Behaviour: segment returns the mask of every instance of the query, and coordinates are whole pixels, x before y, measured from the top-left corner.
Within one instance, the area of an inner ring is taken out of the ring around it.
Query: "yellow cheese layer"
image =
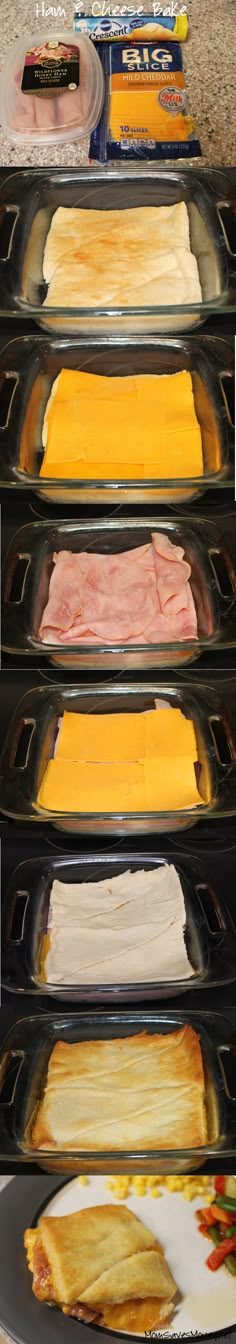
[[[131,377],[106,377],[63,369],[56,382],[47,408],[44,425],[45,452],[40,471],[41,477],[95,479],[152,479],[177,478],[203,475],[203,464],[201,432],[195,410],[191,376],[186,372],[170,375],[139,375]]]
[[[143,714],[110,714],[98,716],[65,713],[54,759],[49,761],[37,798],[37,806],[48,811],[72,813],[109,812],[134,812],[179,810],[201,804],[202,800],[197,787],[194,765],[198,757],[194,725],[183,716],[179,709],[154,710]]]

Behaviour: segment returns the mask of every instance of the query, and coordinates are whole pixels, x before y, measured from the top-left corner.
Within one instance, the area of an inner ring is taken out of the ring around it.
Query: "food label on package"
[[[165,45],[157,46],[150,44],[115,47],[111,55],[111,71],[110,130],[113,140],[126,145],[127,140],[154,143],[158,140],[167,140],[170,133],[168,114],[177,118],[185,112],[186,100],[183,75],[176,47],[171,49]],[[182,122],[181,129],[183,135]]]
[[[188,31],[188,18],[187,13],[174,17],[168,17],[161,15],[156,20],[154,13],[141,16],[138,8],[135,17],[117,17],[113,15],[97,18],[90,15],[83,16],[79,12],[75,14],[74,23],[75,31],[88,34],[94,42],[105,41],[120,41],[123,37],[132,40],[141,40],[156,41],[164,38],[180,42],[186,39]]]
[[[53,39],[26,52],[21,88],[23,93],[33,94],[40,97],[49,98],[56,97],[67,90],[73,92],[79,87],[80,73],[79,50],[77,46],[67,44]]]
[[[179,157],[194,157],[200,154],[200,146],[195,134],[194,120],[188,113],[186,92],[181,49],[178,43],[151,42],[146,40],[141,43],[127,42],[100,44],[99,54],[102,61],[106,83],[106,97],[100,123],[93,133],[90,144],[90,157],[101,162],[129,158],[173,159]]]

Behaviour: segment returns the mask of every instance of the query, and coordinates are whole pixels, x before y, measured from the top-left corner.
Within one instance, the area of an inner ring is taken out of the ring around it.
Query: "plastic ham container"
[[[13,44],[4,64],[0,87],[0,119],[3,131],[15,144],[57,144],[89,135],[99,122],[104,96],[104,83],[101,62],[94,46],[88,37],[71,33],[53,34],[53,31],[20,38]]]

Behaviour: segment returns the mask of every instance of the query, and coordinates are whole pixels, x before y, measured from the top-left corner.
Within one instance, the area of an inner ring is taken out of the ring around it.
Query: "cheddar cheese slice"
[[[203,800],[198,789],[195,768],[198,756],[194,724],[184,716],[180,710],[168,707],[142,713],[87,715],[66,712],[63,717],[54,757],[49,762],[38,793],[37,807],[53,812],[80,813],[168,811],[180,810],[201,804]]]
[[[44,455],[40,470],[40,476],[62,479],[155,479],[203,476],[203,462],[201,430],[196,416],[191,375],[187,372],[161,376],[156,374],[118,377],[106,377],[66,369],[61,371],[53,386],[44,417],[43,434]]]

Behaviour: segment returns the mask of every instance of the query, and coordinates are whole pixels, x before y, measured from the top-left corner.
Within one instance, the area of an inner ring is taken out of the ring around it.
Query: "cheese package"
[[[201,152],[199,141],[196,137],[194,121],[187,111],[187,99],[181,49],[177,42],[167,43],[143,38],[142,42],[129,41],[101,43],[99,53],[103,67],[106,85],[106,98],[100,120],[90,140],[90,157],[101,162],[120,159],[141,158],[158,160],[162,159],[193,158],[200,156]]]
[[[178,708],[157,708],[143,713],[89,714],[65,712],[57,736],[54,758],[49,759],[38,793],[36,805],[38,809],[68,814],[96,813],[169,812],[199,806],[203,801],[198,787],[195,766],[198,761],[198,751],[194,725]]]

